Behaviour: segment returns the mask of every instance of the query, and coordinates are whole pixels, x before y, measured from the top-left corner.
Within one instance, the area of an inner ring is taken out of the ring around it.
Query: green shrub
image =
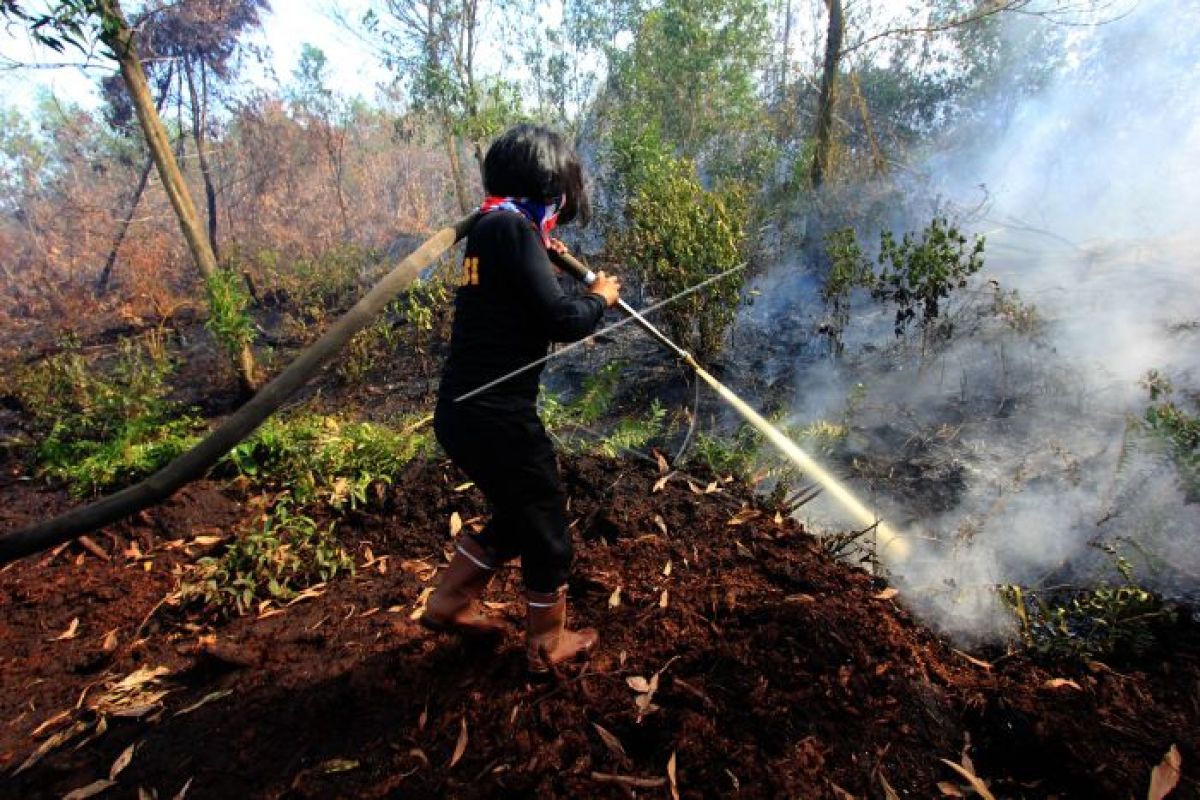
[[[1142,656],[1157,642],[1159,626],[1172,621],[1176,612],[1150,591],[1127,581],[1116,585],[1104,584],[1088,589],[1062,589],[1045,595],[1014,585],[1000,586],[1000,597],[1017,618],[1021,645],[1032,654],[1049,658],[1074,658],[1083,659]]]
[[[894,333],[898,337],[904,335],[914,321],[918,321],[924,344],[929,344],[934,334],[948,337],[952,332],[951,324],[943,318],[943,303],[954,291],[966,287],[968,278],[982,269],[985,238],[977,236],[969,245],[966,237],[945,218],[935,217],[918,235],[906,234],[898,242],[891,231],[882,231],[876,268],[865,255],[851,228],[832,231],[826,238],[826,253],[829,259],[829,269],[822,287],[822,296],[832,314],[823,331],[830,337],[835,354],[841,352],[841,337],[849,321],[849,296],[852,289],[860,286],[869,289],[874,300],[895,307]],[[996,313],[1013,315],[1012,325],[1032,326],[1037,320],[1033,309],[1019,304],[1014,293],[1011,297],[997,296]]]
[[[372,485],[390,483],[393,476],[415,457],[432,451],[434,440],[416,417],[404,420],[400,429],[370,422],[351,422],[328,416],[306,414],[288,418],[271,418],[249,437],[230,451],[222,463],[261,488],[287,488],[298,503],[306,504],[316,500],[326,501],[336,508],[357,508],[368,503]]]
[[[923,333],[928,334],[941,313],[941,303],[953,290],[966,287],[967,278],[982,269],[985,238],[977,236],[969,249],[966,237],[944,218],[935,217],[918,237],[906,233],[898,243],[890,231],[883,231],[878,261],[880,269],[872,282],[872,294],[876,299],[896,305],[895,334],[901,336],[920,311],[920,323]],[[943,331],[948,335],[950,331],[946,326]]]
[[[622,248],[630,254],[630,264],[649,292],[658,299],[667,299],[714,275],[733,268],[743,261],[746,241],[747,192],[735,185],[711,191],[701,185],[694,166],[689,160],[664,155],[646,158],[630,179],[630,195],[625,209],[629,227],[622,235]],[[659,312],[675,341],[704,361],[719,352],[726,329],[733,320],[744,278],[740,272],[675,302]]]
[[[180,414],[177,405],[167,400],[167,379],[174,369],[161,334],[153,334],[141,340],[126,339],[119,343],[118,354],[106,371],[98,364],[90,364],[76,345],[68,345],[61,353],[20,371],[12,378],[10,391],[21,400],[41,437],[35,455],[44,474],[66,481],[73,496],[80,497],[133,481],[155,471],[194,444],[203,422],[187,414]]]
[[[406,291],[390,303],[372,324],[354,336],[338,362],[337,373],[347,383],[359,382],[372,372],[400,344],[403,329],[398,323],[405,322],[412,326],[412,346],[422,357],[426,356],[439,310],[447,306],[451,293],[445,281],[437,278],[429,281],[418,280]]]
[[[578,437],[573,435],[597,422],[610,411],[617,384],[626,361],[614,360],[586,378],[579,396],[566,403],[557,395],[542,388],[539,398],[540,415],[547,430],[565,450],[582,452],[589,450],[614,458],[621,452],[644,447],[656,436],[663,432],[666,410],[657,400],[653,401],[645,417],[627,416],[620,419],[612,430],[603,436]]]
[[[835,355],[840,355],[843,349],[842,336],[849,322],[850,292],[857,287],[870,286],[873,279],[872,267],[858,243],[854,230],[850,227],[833,231],[826,235],[826,252],[829,259],[829,268],[822,285],[821,293],[822,299],[830,310],[830,317],[820,331],[828,337]]]
[[[334,534],[334,524],[322,525],[303,513],[293,510],[290,498],[282,496],[270,511],[262,516],[254,528],[244,531],[217,556],[201,558],[180,588],[184,601],[199,601],[222,617],[245,614],[263,601],[287,602],[306,588],[332,579],[340,574],[354,571],[353,561]]]
[[[253,322],[247,312],[251,299],[242,277],[230,269],[219,269],[205,281],[209,312],[209,316],[205,324],[224,350],[231,355],[236,355],[253,340],[254,331]]]
[[[1162,446],[1174,464],[1182,482],[1189,501],[1200,499],[1200,417],[1172,399],[1175,391],[1170,381],[1156,370],[1151,370],[1142,381],[1149,393],[1151,402],[1144,413],[1140,426]]]
[[[730,436],[722,436],[713,433],[701,432],[696,434],[688,460],[702,463],[715,475],[723,476],[731,475],[741,480],[748,480],[753,473],[756,456],[764,441],[762,435],[750,425],[744,423]]]
[[[596,452],[616,459],[623,451],[636,450],[645,447],[652,439],[663,431],[666,410],[656,398],[652,403],[645,418],[625,417],[621,419],[613,430],[599,440],[595,447]]]

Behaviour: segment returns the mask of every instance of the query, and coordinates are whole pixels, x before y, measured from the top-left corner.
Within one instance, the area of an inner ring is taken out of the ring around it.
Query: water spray
[[[617,300],[618,309],[689,367],[724,400],[808,476],[812,478],[842,505],[864,529],[874,529],[878,552],[897,560],[906,560],[911,550],[909,542],[881,520],[828,471],[727,387],[699,365],[691,354],[685,351],[622,299]],[[596,279],[596,275],[582,263],[568,254],[551,251],[552,261],[589,287]]]

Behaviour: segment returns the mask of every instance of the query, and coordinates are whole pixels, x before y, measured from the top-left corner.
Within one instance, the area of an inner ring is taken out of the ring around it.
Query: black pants
[[[492,517],[480,534],[471,534],[498,564],[519,556],[526,590],[550,594],[566,583],[574,551],[566,523],[565,500],[553,447],[532,405],[509,409],[481,408],[465,403],[439,402],[435,412],[434,427],[438,441],[454,462],[481,490],[490,504]]]

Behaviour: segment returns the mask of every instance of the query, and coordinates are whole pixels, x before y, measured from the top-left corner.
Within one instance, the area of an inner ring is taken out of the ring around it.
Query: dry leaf
[[[232,694],[233,690],[228,689],[211,692],[195,703],[177,712],[174,716],[178,716],[190,713],[209,703],[223,698]]]
[[[965,798],[966,796],[958,786],[949,782],[939,782],[937,785],[943,796],[961,798]]]
[[[666,474],[656,480],[652,487],[652,493],[660,492],[667,484],[674,475],[675,473],[671,472],[671,473]]]
[[[736,549],[738,554],[749,559],[754,559],[755,557],[752,551],[747,547],[741,541],[735,540]]]
[[[428,706],[426,705],[419,716],[418,721],[418,730],[422,731],[424,730],[428,720]]]
[[[158,707],[162,699],[168,692],[158,688],[162,676],[169,674],[170,670],[164,666],[157,667],[142,667],[112,686],[101,696],[90,702],[90,708],[103,714],[137,718],[143,716]]]
[[[702,489],[696,484],[690,480],[688,480],[687,483],[689,490],[695,494],[700,495],[704,494],[704,490]]]
[[[897,596],[899,592],[895,587],[888,587],[873,596],[873,599],[887,601]]]
[[[656,513],[652,519],[664,536],[669,536],[668,528],[662,516]]]
[[[318,598],[325,593],[326,587],[326,583],[318,583],[304,590],[286,604],[289,608],[305,600]]]
[[[184,800],[194,780],[194,777],[190,777],[179,791],[173,796],[172,800]]]
[[[186,546],[209,546],[217,544],[225,540],[227,537],[219,535],[206,535],[204,536],[198,536],[189,541]]]
[[[30,734],[32,738],[40,738],[41,735],[69,720],[71,716],[71,710],[65,710],[48,719],[40,725]]]
[[[453,487],[452,491],[457,492],[461,492],[466,490],[474,486],[474,482],[468,481]]]
[[[107,653],[113,652],[116,648],[118,644],[118,629],[113,629],[104,636],[101,646],[103,651]]]
[[[840,800],[856,800],[855,796],[843,789],[839,786],[829,781],[829,787]]]
[[[90,725],[78,721],[75,725],[50,737],[12,773],[16,775],[32,767],[48,753],[88,730]]]
[[[71,622],[65,632],[49,640],[50,641],[60,641],[74,639],[78,634],[79,624],[79,618],[75,617]]]
[[[669,597],[668,590],[664,589],[661,594],[658,605],[660,609],[664,609],[668,607]]]
[[[960,765],[947,759],[939,759],[944,763],[955,771],[968,781],[971,788],[985,800],[995,800],[995,797],[991,793],[984,782],[971,771]]]
[[[328,774],[350,771],[359,768],[359,761],[348,759],[332,759],[322,763],[318,768],[319,771]]]
[[[730,526],[735,526],[740,525],[757,518],[761,517],[761,512],[755,508],[746,507],[741,509],[725,523]]]
[[[619,759],[623,761],[628,759],[627,753],[620,741],[615,735],[597,723],[592,722],[593,726],[609,751],[613,753]]]
[[[608,608],[617,608],[621,603],[621,586],[617,586],[608,599]]]
[[[70,792],[63,796],[63,800],[85,800],[100,794],[106,791],[116,785],[114,781],[107,779],[102,779]]]
[[[401,569],[406,572],[412,572],[421,582],[426,582],[437,573],[437,567],[422,559],[416,560],[405,559],[400,562]]]
[[[641,693],[647,693],[651,691],[650,685],[644,677],[640,676],[633,676],[626,679],[626,682],[629,687],[635,691]]]
[[[1070,688],[1078,691],[1082,691],[1082,687],[1076,682],[1070,679],[1058,678],[1048,679],[1043,685],[1044,688],[1052,689],[1063,688]]]
[[[991,670],[993,666],[991,663],[974,657],[966,653],[953,648],[952,651],[969,662],[984,669]]]
[[[714,480],[705,487],[704,492],[706,494],[714,493],[721,491],[718,481]]]
[[[419,619],[425,610],[427,601],[433,592],[435,587],[426,587],[419,595],[413,610],[410,615],[410,619],[415,620]]]
[[[891,785],[881,771],[878,774],[879,781],[884,792],[885,800],[901,800],[895,789]]]
[[[122,771],[128,767],[131,762],[136,749],[139,743],[135,743],[130,745],[121,753],[113,764],[110,769],[109,778],[110,781],[115,781],[117,777]]]
[[[667,765],[667,773],[670,785],[671,793],[673,800],[679,800],[679,795],[677,781],[677,765],[676,752],[673,751]]]
[[[653,453],[657,463],[659,472],[664,475],[669,472],[669,465],[666,459],[662,453],[654,448]]]
[[[450,515],[449,528],[451,537],[456,537],[462,529],[463,525],[462,519],[459,513],[456,511]]]
[[[468,730],[465,716],[460,719],[461,727],[457,742],[450,762],[447,768],[453,768],[463,756],[467,747],[468,741]]]
[[[664,566],[662,573],[664,577],[669,577],[672,572],[672,563],[669,559]]]
[[[1160,763],[1152,770],[1150,786],[1148,791],[1147,800],[1162,800],[1176,788],[1181,775],[1181,756],[1176,745],[1172,745]]]

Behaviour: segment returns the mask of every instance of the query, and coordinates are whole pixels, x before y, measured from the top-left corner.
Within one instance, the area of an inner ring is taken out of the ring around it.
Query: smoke
[[[838,417],[857,382],[867,389],[848,447],[861,488],[885,517],[914,538],[915,556],[890,567],[908,595],[942,630],[970,637],[1002,635],[1011,625],[991,586],[1118,576],[1102,545],[1110,545],[1133,563],[1138,581],[1175,597],[1200,592],[1200,513],[1187,500],[1169,460],[1135,429],[1149,398],[1140,381],[1152,368],[1170,376],[1178,389],[1200,386],[1200,233],[1194,232],[1200,198],[1200,9],[1188,0],[1142,2],[1116,21],[1071,32],[1067,62],[1039,93],[1012,104],[1018,88],[1001,85],[994,100],[1007,125],[960,147],[958,135],[918,170],[942,205],[963,210],[961,220],[987,239],[985,272],[948,312],[957,328],[952,345],[934,357],[918,357],[914,345],[890,342],[891,316],[864,301],[856,307],[841,363],[808,360],[797,366],[795,422]],[[802,509],[813,522],[837,526],[838,511],[827,504]],[[810,293],[799,313],[818,318]],[[783,270],[765,278],[768,295]]]

